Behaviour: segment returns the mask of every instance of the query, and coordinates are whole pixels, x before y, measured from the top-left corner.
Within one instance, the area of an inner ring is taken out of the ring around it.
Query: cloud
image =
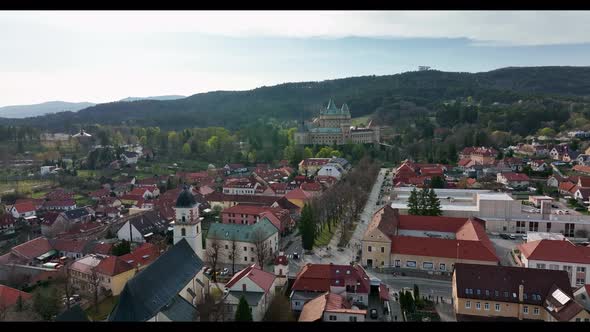
[[[400,11],[230,11],[156,12],[152,11],[82,12],[66,12],[13,12],[0,14],[0,23],[10,22],[16,26],[34,26],[95,35],[113,33],[140,34],[158,32],[196,32],[204,34],[237,37],[284,37],[303,38],[312,37],[335,38],[347,37],[416,38],[469,38],[477,45],[490,45],[499,46],[574,44],[590,42],[590,11]]]

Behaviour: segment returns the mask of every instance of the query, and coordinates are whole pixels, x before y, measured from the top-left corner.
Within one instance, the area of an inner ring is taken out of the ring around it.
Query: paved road
[[[391,291],[399,292],[403,288],[407,287],[413,289],[414,284],[418,285],[420,290],[420,294],[424,295],[441,296],[446,299],[451,299],[452,287],[451,281],[438,280],[434,279],[428,279],[412,277],[405,277],[397,276],[395,277],[390,274],[379,273],[371,270],[367,271],[370,277],[375,277],[379,279],[390,288]]]
[[[500,262],[502,266],[514,266],[515,264],[509,252],[516,248],[517,245],[526,242],[521,239],[517,238],[516,240],[503,239],[498,236],[488,235],[496,251],[497,256],[500,258]]]

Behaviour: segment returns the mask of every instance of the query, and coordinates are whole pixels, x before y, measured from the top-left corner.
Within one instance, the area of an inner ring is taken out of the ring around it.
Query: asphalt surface
[[[500,260],[501,266],[516,266],[510,254],[511,251],[516,248],[517,245],[526,242],[520,238],[518,236],[516,240],[503,239],[498,236],[488,234],[489,237],[496,251],[496,254]]]

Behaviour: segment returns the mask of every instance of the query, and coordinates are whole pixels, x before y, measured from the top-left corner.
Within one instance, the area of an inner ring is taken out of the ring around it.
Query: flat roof
[[[449,205],[441,204],[441,210],[454,211],[471,211],[475,212],[479,211],[478,207],[474,205]],[[408,207],[406,203],[391,203],[391,207],[394,209],[408,209]]]
[[[489,194],[479,194],[479,199],[482,200],[497,200],[510,201],[514,200],[511,196],[505,193],[491,193]]]

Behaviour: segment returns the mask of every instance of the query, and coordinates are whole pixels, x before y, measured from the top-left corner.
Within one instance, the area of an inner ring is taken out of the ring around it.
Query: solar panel
[[[552,296],[562,305],[564,305],[571,299],[559,289],[556,289],[552,294]]]

